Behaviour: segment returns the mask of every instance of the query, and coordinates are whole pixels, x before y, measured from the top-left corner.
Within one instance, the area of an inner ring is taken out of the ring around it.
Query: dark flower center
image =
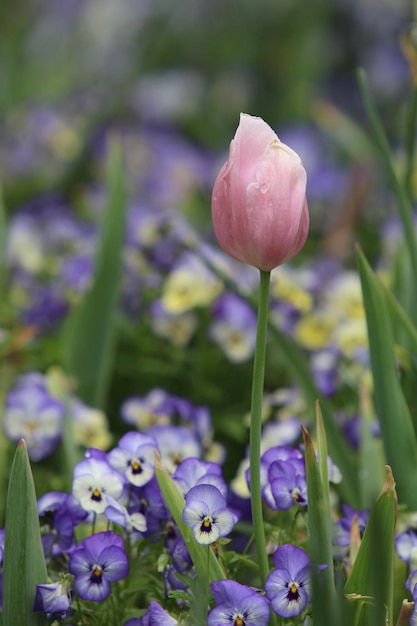
[[[295,582],[292,582],[287,585],[288,587],[288,592],[287,597],[288,601],[297,601],[299,597],[298,587],[302,586]]]
[[[131,467],[133,475],[134,474],[139,474],[143,471],[141,462],[144,462],[140,459],[136,459],[131,461],[128,462],[128,463]]]
[[[94,501],[99,502],[101,502],[102,498],[101,492],[99,488],[94,488],[92,491],[91,499]]]
[[[91,569],[92,574],[91,572],[90,582],[93,584],[101,584],[103,571],[101,566],[97,564],[94,564]]]
[[[207,516],[202,519],[202,523],[200,527],[200,531],[203,533],[210,533],[212,529],[212,524],[214,521],[211,517]]]

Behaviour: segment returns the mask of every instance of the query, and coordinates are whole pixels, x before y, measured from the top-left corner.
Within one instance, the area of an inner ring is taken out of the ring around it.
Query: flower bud
[[[306,197],[306,172],[297,153],[280,141],[272,129],[259,117],[241,114],[239,127],[230,145],[228,160],[221,169],[215,182],[212,195],[212,217],[214,230],[220,246],[233,258],[268,272],[294,257],[301,249],[306,241],[309,225],[309,218]]]

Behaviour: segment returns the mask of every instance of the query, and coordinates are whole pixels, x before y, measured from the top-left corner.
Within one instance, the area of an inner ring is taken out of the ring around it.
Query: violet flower
[[[229,534],[238,520],[237,515],[228,509],[226,501],[218,489],[212,485],[199,485],[190,489],[186,496],[186,505],[182,515],[183,521],[191,528],[198,543],[203,544],[210,544],[214,542],[219,538]]]
[[[117,500],[121,495],[123,490],[123,483],[122,478],[105,460],[92,456],[77,464],[74,469],[74,478],[72,492],[74,497],[86,511],[93,512],[98,514],[103,513],[108,504],[105,496],[109,495],[113,497]]]
[[[133,618],[124,623],[124,626],[177,626],[178,621],[168,614],[156,601],[152,601],[147,611],[139,618]]]
[[[277,461],[271,464],[268,471],[268,475],[271,491],[275,504],[272,508],[279,510],[288,510],[294,505],[307,506],[307,487],[305,470],[300,463],[291,462],[291,460],[285,461]]]
[[[232,580],[219,580],[211,583],[210,587],[216,604],[216,607],[210,611],[207,622],[207,626],[267,626],[270,615],[269,607],[267,599],[250,587],[240,584]]]
[[[147,529],[146,518],[142,513],[136,512],[131,513],[122,505],[109,495],[106,498],[108,505],[104,511],[104,514],[109,521],[116,523],[124,528],[129,535],[134,530],[141,533],[145,532]]]
[[[36,592],[34,606],[34,612],[43,611],[46,613],[48,620],[64,620],[67,616],[72,601],[71,594],[71,586],[72,576],[67,574],[62,576],[61,581],[49,584],[40,584],[36,585]]]
[[[200,484],[211,484],[218,488],[223,496],[227,498],[227,486],[222,476],[221,467],[217,463],[204,461],[194,457],[187,457],[178,466],[172,476],[183,496],[193,487]]]
[[[265,583],[265,589],[266,595],[271,602],[274,612],[283,617],[295,617],[301,614],[311,599],[310,578],[310,561],[308,555],[301,548],[288,544],[279,547],[274,554],[273,557],[275,568],[269,575]]]
[[[38,461],[50,455],[55,449],[61,437],[65,410],[63,403],[48,392],[44,378],[32,373],[19,379],[17,383],[7,396],[3,418],[3,426],[6,437],[16,444],[23,438],[25,439],[30,459],[34,461]]]
[[[109,452],[108,459],[111,466],[123,475],[132,484],[138,487],[141,487],[150,481],[154,475],[154,450],[159,448],[155,439],[148,435],[132,431],[127,433],[120,439],[118,447]]]
[[[74,575],[74,581],[77,592],[81,599],[98,602],[105,600],[111,592],[110,583],[119,581],[127,576],[129,569],[128,559],[124,549],[124,543],[122,537],[111,531],[98,533],[86,538],[78,549],[71,553],[69,564],[69,572]]]
[[[213,340],[222,350],[229,360],[234,363],[240,363],[246,361],[253,355],[256,339],[256,315],[253,310],[246,301],[232,293],[223,293],[214,304],[214,319],[210,327],[209,332],[210,336]]]

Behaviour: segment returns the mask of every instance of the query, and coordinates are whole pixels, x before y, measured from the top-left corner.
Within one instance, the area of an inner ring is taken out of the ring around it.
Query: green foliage
[[[350,574],[345,586],[345,593],[349,600],[349,607],[353,626],[378,626],[382,624],[393,625],[393,592],[394,570],[394,545],[397,504],[394,479],[390,468],[388,468],[388,476],[379,497],[371,510],[370,516],[355,560]]]
[[[10,475],[6,509],[3,585],[3,625],[24,626],[39,626],[47,622],[43,612],[33,612],[36,585],[48,583],[48,577],[41,539],[36,497],[34,485],[25,443],[22,439],[17,447]]]
[[[329,623],[339,623],[339,615],[336,603],[336,592],[334,578],[332,540],[332,526],[327,465],[327,446],[321,413],[317,404],[318,455],[317,456],[310,436],[307,430],[303,427],[308,498],[308,523],[310,556],[312,564],[312,573],[314,608],[313,622],[317,626]]]
[[[382,289],[360,249],[358,247],[358,261],[366,315],[376,411],[379,419],[387,462],[392,468],[397,485],[398,496],[401,502],[406,503],[412,511],[417,509],[417,446],[411,416],[398,377],[393,333],[387,303]]]
[[[125,221],[126,195],[123,177],[121,151],[117,143],[112,143],[110,147],[108,166],[108,203],[103,219],[101,240],[96,261],[95,275],[91,287],[70,315],[63,341],[63,355],[66,369],[77,381],[77,392],[82,399],[93,406],[103,406],[108,388],[113,361],[116,337],[116,326],[115,321],[121,278],[121,253]]]

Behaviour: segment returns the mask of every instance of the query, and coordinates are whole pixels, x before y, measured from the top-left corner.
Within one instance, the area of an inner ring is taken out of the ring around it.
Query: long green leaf
[[[392,325],[398,330],[402,330],[402,336],[406,339],[407,343],[405,347],[409,348],[417,357],[417,330],[402,306],[391,292],[381,281],[382,288],[387,302],[392,321]]]
[[[46,623],[44,613],[33,613],[36,584],[47,583],[47,573],[41,539],[36,497],[34,485],[25,442],[21,440],[17,448],[10,473],[6,510],[3,585],[3,624],[13,626],[38,626]]]
[[[111,370],[115,341],[115,317],[120,289],[121,273],[121,255],[125,222],[126,195],[123,177],[121,152],[118,144],[112,142],[110,146],[108,166],[108,203],[102,226],[101,244],[98,252],[95,275],[91,287],[70,316],[64,337],[64,362],[68,373],[74,376],[78,384],[77,393],[86,402],[98,407],[103,405]]]
[[[391,466],[396,479],[398,496],[401,503],[406,503],[411,510],[417,510],[417,445],[411,417],[397,376],[393,334],[387,304],[381,287],[361,250],[357,246],[357,253],[367,324],[371,365],[374,387],[375,406],[381,429],[387,463]]]
[[[361,610],[357,626],[379,626],[384,623],[388,626],[393,626],[393,574],[395,530],[397,503],[394,481],[391,470],[388,466],[388,476],[381,492],[371,511],[361,544],[345,587],[345,592],[352,604]],[[352,626],[356,626],[357,622],[352,622]]]
[[[361,509],[370,509],[378,496],[381,486],[384,482],[385,478],[385,458],[383,446],[381,439],[373,435],[372,429],[376,422],[376,418],[373,406],[370,392],[365,383],[359,390],[359,409],[361,417],[360,442],[359,456],[361,480],[359,482],[358,489],[361,495]]]
[[[332,522],[330,506],[329,487],[327,479],[327,453],[323,425],[319,408],[317,405],[317,417],[320,446],[319,453],[319,460],[317,460],[315,450],[308,431],[303,427],[303,435],[304,441],[308,499],[308,521],[310,545],[310,555],[312,563],[312,574],[314,613],[313,620],[315,625],[340,623],[338,619],[336,601],[336,591],[334,581],[332,539]],[[324,565],[326,569],[321,569]]]
[[[372,95],[364,69],[358,70],[358,79],[359,87],[362,97],[372,128],[373,132],[380,155],[382,164],[386,171],[393,190],[396,196],[398,207],[404,230],[405,240],[409,252],[413,273],[413,285],[417,284],[417,241],[414,228],[412,206],[405,186],[400,178],[397,174],[394,165],[389,144]]]

